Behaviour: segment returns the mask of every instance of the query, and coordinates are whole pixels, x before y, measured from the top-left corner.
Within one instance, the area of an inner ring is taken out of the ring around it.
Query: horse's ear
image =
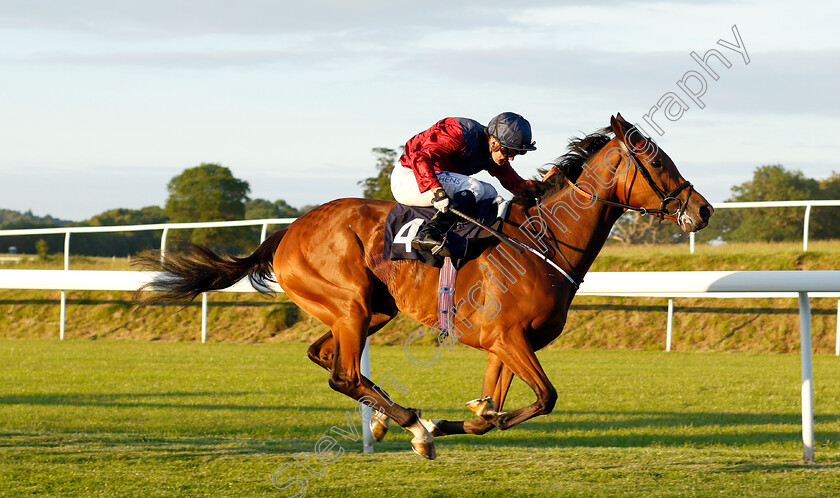
[[[624,123],[626,123],[621,117],[620,112],[617,117],[615,116],[611,116],[610,126],[616,137],[623,141],[624,141],[625,136],[627,129]]]
[[[652,149],[648,149],[648,144],[653,142],[642,134],[638,128],[622,118],[619,112],[617,115],[611,118],[611,128],[617,138],[637,152],[645,151],[650,154],[655,154],[656,148],[654,143]]]
[[[549,178],[560,171],[559,166],[555,165],[547,172],[546,172],[540,181],[542,183],[546,182]]]

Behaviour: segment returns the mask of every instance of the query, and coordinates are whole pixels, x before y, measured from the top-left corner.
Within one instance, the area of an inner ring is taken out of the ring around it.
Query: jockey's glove
[[[446,193],[444,189],[441,188],[434,191],[434,196],[433,205],[439,212],[446,213],[449,209],[451,203],[450,199]]]

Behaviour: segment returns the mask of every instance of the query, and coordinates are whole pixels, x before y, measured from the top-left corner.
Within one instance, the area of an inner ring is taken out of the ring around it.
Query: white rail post
[[[201,342],[206,344],[207,332],[207,311],[208,307],[207,292],[203,292],[202,295],[201,323]]]
[[[800,331],[801,339],[801,368],[802,386],[801,390],[802,406],[802,426],[803,448],[803,458],[805,463],[814,463],[814,420],[813,397],[813,379],[811,349],[811,314],[808,292],[799,292]]]
[[[838,300],[837,309],[836,335],[835,354],[836,356],[840,356],[840,300]]]
[[[363,445],[363,453],[374,453],[372,431],[371,433],[370,424],[372,416],[372,408],[364,403],[362,406],[362,423]],[[360,365],[362,375],[369,379],[371,378],[370,349],[369,338],[367,338],[361,358]]]
[[[690,232],[689,234],[690,250],[690,254],[694,254],[695,250],[695,232]]]
[[[66,291],[61,289],[60,296],[60,340],[64,340],[66,328],[65,321],[66,323]],[[69,250],[71,233],[68,229],[65,233],[64,250],[64,269],[65,271],[69,270]]]
[[[65,336],[65,328],[66,306],[66,291],[62,290],[60,292],[60,340],[64,340]]]
[[[69,230],[65,232],[64,251],[64,270],[69,270],[69,255],[70,239],[71,233]]]
[[[803,252],[806,252],[808,248],[808,240],[809,224],[809,220],[811,208],[811,203],[806,206],[804,221],[803,236]]]
[[[668,316],[666,338],[666,351],[670,352],[672,348],[672,331],[673,313],[674,299],[669,297],[668,302]]]
[[[261,230],[260,240],[260,244],[265,241],[267,234],[267,228],[268,224],[267,223],[263,223]]]
[[[168,233],[169,227],[164,227],[161,239],[160,250],[161,262],[163,262],[165,256],[166,244]]]

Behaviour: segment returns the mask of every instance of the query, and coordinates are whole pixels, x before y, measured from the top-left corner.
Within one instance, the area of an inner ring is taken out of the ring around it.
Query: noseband
[[[641,216],[652,214],[661,218],[671,216],[679,219],[686,209],[693,187],[691,183],[686,181],[667,193],[656,183],[644,165],[620,138],[618,141],[622,148],[632,160],[637,170],[647,182],[660,199],[661,203],[659,209],[650,209],[607,200],[585,191],[566,177],[566,181],[570,187],[586,198],[591,199],[605,204],[639,212]],[[555,249],[569,267],[569,272],[565,271],[550,259],[537,250],[512,238],[510,239],[539,257],[561,272],[576,290],[583,280],[576,275],[574,266],[563,253],[558,245]],[[548,226],[542,216],[541,203],[537,198],[536,209],[542,226]],[[558,171],[557,165],[543,176],[541,181],[544,182]],[[677,201],[677,207],[673,212],[667,211],[667,203]],[[685,203],[677,197],[685,189],[689,190]],[[530,233],[537,237],[541,235]]]

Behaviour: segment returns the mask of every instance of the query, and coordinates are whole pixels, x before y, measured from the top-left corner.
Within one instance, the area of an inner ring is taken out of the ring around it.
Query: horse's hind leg
[[[367,378],[360,373],[360,356],[365,343],[352,321],[336,324],[331,328],[335,341],[334,361],[329,381],[332,388],[383,413],[404,428],[412,432],[414,436],[411,442],[415,452],[429,459],[434,459],[436,455],[433,439],[414,411],[405,408],[392,401]],[[351,317],[360,315],[351,312]],[[366,327],[367,324],[357,324]]]
[[[313,343],[308,349],[307,353],[310,360],[319,365],[328,371],[331,371],[334,354],[334,344],[332,332],[327,332]]]
[[[331,371],[333,366],[335,345],[332,331],[328,332],[313,343],[308,350],[308,356],[310,360],[324,368],[328,371]],[[389,427],[389,418],[382,412],[376,412],[370,424],[372,434],[378,443],[384,439]],[[397,312],[395,307],[393,312],[389,314],[383,313],[375,313],[371,320],[371,326],[369,327],[368,336],[373,334],[380,329],[396,316]],[[377,390],[384,393],[381,389]]]
[[[277,281],[291,299],[305,312],[325,324],[331,331],[333,339],[333,361],[330,369],[329,386],[335,390],[386,414],[390,418],[413,433],[412,445],[417,452],[430,459],[435,457],[434,442],[414,411],[409,410],[392,401],[367,378],[361,374],[360,359],[369,330],[383,324],[374,317],[396,306],[383,293],[383,284],[376,279],[364,263],[367,257],[364,244],[352,227],[363,230],[366,220],[356,218],[336,224],[334,219],[327,216],[324,211],[319,216],[310,216],[310,222],[322,224],[321,229],[331,225],[329,243],[310,245],[303,236],[309,234],[304,228],[301,232],[288,233],[275,253],[274,268]],[[309,354],[320,364],[326,356],[329,340],[319,340],[324,354],[318,354],[318,347]]]
[[[306,284],[308,288],[321,287],[319,294],[330,298],[315,303],[304,298],[307,288],[299,287],[289,280],[283,286],[287,293],[304,311],[318,319],[330,328],[332,337],[323,336],[310,348],[309,355],[312,360],[330,371],[329,385],[335,390],[384,413],[388,417],[414,434],[412,445],[416,452],[431,460],[436,457],[433,440],[415,412],[403,407],[391,400],[367,378],[362,375],[360,369],[360,358],[368,332],[381,328],[395,313],[371,312],[372,291],[373,283],[362,275],[356,275],[355,289],[349,277],[343,286],[337,286],[315,273],[311,273]],[[326,361],[331,358],[332,364]]]
[[[334,351],[334,342],[333,333],[330,331],[319,338],[308,349],[307,353],[310,360],[319,365],[328,371],[331,371],[333,365]],[[371,324],[368,330],[368,336],[372,335],[383,327],[395,317],[397,313],[396,308],[392,313],[375,313],[371,319]]]

